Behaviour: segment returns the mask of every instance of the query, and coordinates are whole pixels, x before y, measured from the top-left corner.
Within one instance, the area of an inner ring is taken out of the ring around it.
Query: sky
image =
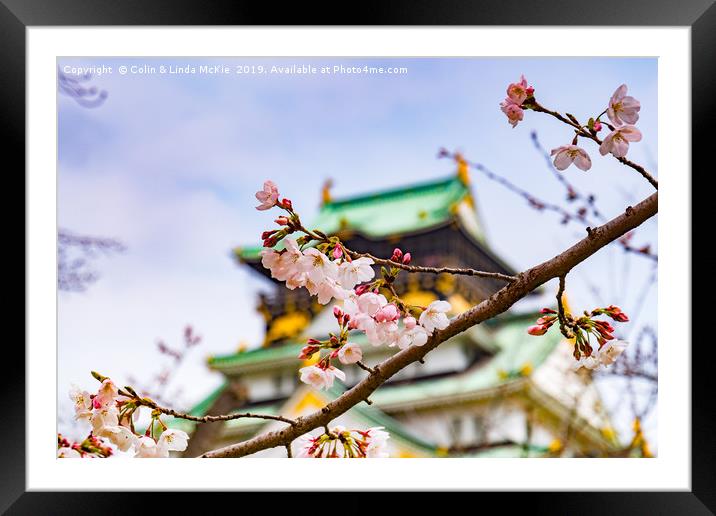
[[[58,292],[58,396],[62,401],[71,383],[93,389],[92,369],[119,379],[147,378],[159,371],[165,359],[155,349],[158,338],[180,348],[183,326],[191,324],[204,341],[192,350],[173,379],[170,393],[182,387],[176,403],[187,406],[202,399],[222,379],[204,366],[207,355],[232,353],[242,344],[252,346],[260,343],[264,324],[254,309],[258,290],[266,288],[266,281],[232,261],[231,248],[258,243],[260,233],[271,226],[272,213],[255,211],[254,193],[266,178],[275,181],[307,221],[317,212],[322,181],[332,177],[334,198],[444,177],[453,173],[454,163],[436,158],[439,148],[455,149],[543,199],[564,205],[564,191],[529,138],[533,130],[547,149],[571,143],[571,130],[549,116],[527,111],[523,122],[513,129],[499,108],[506,86],[524,73],[542,105],[586,119],[602,112],[615,89],[624,82],[642,105],[638,126],[645,137],[630,147],[629,157],[657,175],[657,60],[640,58],[353,58],[172,58],[166,59],[70,58],[58,60],[58,68],[112,66],[112,72],[92,77],[90,84],[108,92],[107,100],[96,108],[81,107],[73,98],[58,93],[58,226],[74,233],[115,238],[126,244],[126,252],[97,260],[92,266],[101,276],[85,293]],[[580,225],[561,226],[556,214],[535,212],[519,197],[473,170],[472,185],[479,213],[492,249],[518,271],[551,258],[586,234]],[[568,277],[567,294],[575,311],[615,303],[627,311],[645,300],[635,322],[620,335],[629,339],[645,324],[656,326],[656,284],[649,288],[654,262],[625,253],[613,244],[574,269]],[[610,218],[653,191],[644,179],[609,156],[601,157],[593,142],[582,143],[594,162],[588,173],[572,167],[563,173],[579,190],[595,194],[601,212]],[[236,66],[290,66],[391,66],[408,68],[405,74],[236,74]],[[228,66],[229,74],[118,73],[119,67],[198,67],[203,64]],[[638,230],[635,243],[658,247],[655,218]],[[545,287],[556,292],[555,281]]]

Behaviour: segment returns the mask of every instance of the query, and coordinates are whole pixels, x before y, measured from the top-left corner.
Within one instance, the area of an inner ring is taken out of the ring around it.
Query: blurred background
[[[601,157],[595,144],[580,142],[592,157],[593,166],[587,173],[571,167],[562,174],[582,198],[574,199],[542,152],[571,142],[573,132],[553,118],[528,111],[519,126],[512,128],[499,108],[507,85],[525,75],[541,104],[585,121],[603,111],[615,89],[624,82],[642,105],[638,125],[644,140],[630,145],[629,158],[657,174],[657,60],[636,58],[413,58],[407,59],[265,58],[69,58],[58,60],[58,217],[59,293],[58,378],[59,432],[71,434],[75,427],[67,391],[72,383],[94,390],[90,369],[160,395],[176,408],[189,410],[223,384],[223,375],[208,368],[206,359],[252,349],[264,343],[265,319],[255,310],[259,292],[267,290],[266,281],[246,266],[238,266],[233,249],[258,243],[261,231],[272,227],[273,213],[255,211],[254,193],[266,179],[272,179],[308,222],[319,213],[325,180],[332,180],[331,197],[340,198],[438,180],[455,174],[455,161],[437,157],[441,148],[460,153],[473,165],[469,172],[474,203],[490,249],[517,272],[550,258],[584,236],[586,224],[576,218],[563,223],[563,215],[529,199],[576,212],[588,205],[587,219],[598,222],[593,209],[608,220],[651,193],[652,187],[640,176],[609,156]],[[616,303],[632,318],[618,327],[617,335],[631,343],[622,368],[597,374],[595,381],[618,438],[628,443],[637,417],[655,454],[658,447],[656,412],[656,290],[657,218],[638,228],[628,242],[612,244],[569,273],[567,287],[568,303],[575,312]],[[405,68],[399,74],[236,74],[235,66],[256,66],[376,66]],[[161,66],[183,68],[226,64],[231,74],[140,73]],[[523,311],[553,305],[557,284],[551,281],[539,296],[524,300]],[[112,67],[112,73],[77,74],[78,69]],[[137,67],[138,73],[117,74],[121,65]]]

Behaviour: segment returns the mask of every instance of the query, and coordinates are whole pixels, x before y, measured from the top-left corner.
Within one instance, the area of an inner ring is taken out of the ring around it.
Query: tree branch
[[[324,426],[366,398],[389,378],[411,363],[421,360],[426,354],[448,339],[507,310],[517,301],[550,279],[561,276],[608,244],[653,216],[658,212],[658,193],[654,194],[605,224],[591,230],[588,236],[557,256],[518,275],[516,280],[503,288],[484,301],[452,320],[449,326],[443,330],[435,332],[424,346],[408,348],[397,353],[377,366],[369,376],[318,411],[297,419],[295,425],[261,435],[248,440],[205,453],[202,457],[211,458],[242,457],[263,450],[289,444],[298,437],[320,426]]]

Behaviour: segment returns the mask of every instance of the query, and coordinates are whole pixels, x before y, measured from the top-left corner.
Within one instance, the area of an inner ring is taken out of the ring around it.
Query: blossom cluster
[[[358,430],[348,430],[341,426],[336,426],[317,437],[306,435],[300,437],[300,449],[296,457],[303,458],[388,458],[387,441],[390,437],[388,433],[383,431],[383,427],[373,427],[364,431]]]
[[[606,123],[611,131],[600,144],[599,151],[601,155],[612,154],[619,159],[626,156],[630,142],[637,142],[641,140],[643,134],[633,125],[639,120],[640,103],[636,98],[627,95],[627,84],[622,84],[616,90],[611,97],[605,110],[595,118],[590,118],[586,126],[580,126],[571,144],[558,147],[551,150],[551,154],[554,158],[554,167],[561,171],[565,170],[572,164],[585,172],[591,168],[591,159],[586,151],[577,145],[578,136],[587,134],[587,130],[594,138],[603,129],[603,122],[599,119],[605,113],[611,123]],[[513,128],[524,119],[524,110],[539,107],[534,98],[534,87],[530,86],[523,75],[519,81],[508,85],[507,90],[507,96],[500,104],[501,110],[506,116]],[[568,114],[573,123],[577,124],[576,119]],[[581,135],[578,131],[585,131]]]
[[[625,341],[616,339],[613,334],[615,329],[608,321],[593,319],[597,316],[605,315],[618,322],[628,322],[629,318],[619,307],[611,305],[605,308],[597,308],[576,319],[569,314],[564,314],[562,323],[574,337],[575,341],[574,357],[576,361],[575,368],[583,367],[593,370],[613,364],[629,344]],[[535,325],[529,327],[527,331],[530,335],[538,336],[544,335],[555,322],[560,323],[560,315],[554,310],[544,307],[541,311],[542,316],[537,320]],[[591,345],[592,336],[596,341],[598,346],[595,350]]]
[[[345,381],[345,374],[330,363],[335,359],[344,364],[357,363],[363,358],[360,346],[349,341],[350,331],[357,330],[365,334],[372,345],[404,348],[424,345],[435,330],[444,329],[450,323],[447,314],[451,309],[449,302],[437,300],[425,307],[407,305],[397,297],[391,285],[401,269],[392,266],[389,271],[386,267],[381,268],[382,278],[375,280],[374,260],[364,256],[357,257],[344,246],[337,237],[329,237],[318,231],[310,231],[304,228],[289,199],[280,200],[279,190],[273,182],[266,180],[262,190],[256,193],[256,197],[261,203],[256,209],[264,210],[275,206],[286,211],[287,215],[274,220],[282,228],[263,232],[264,248],[261,253],[262,266],[270,270],[272,278],[285,282],[288,289],[304,288],[324,306],[334,300],[342,301],[342,308],[334,306],[334,314],[338,322],[340,332],[330,334],[327,340],[310,339],[298,357],[307,360],[324,348],[330,352],[314,364],[300,369],[300,380],[317,388],[331,388],[336,377]],[[408,266],[412,259],[411,254],[396,248],[388,262]],[[289,237],[293,233],[304,233],[298,238]],[[274,248],[280,241],[283,248],[279,250]],[[313,246],[308,246],[312,242],[318,242]]]
[[[140,405],[136,404],[136,399],[121,393],[111,379],[101,376],[101,385],[95,395],[75,387],[70,391],[70,399],[74,402],[75,420],[87,422],[91,425],[91,433],[84,443],[76,445],[66,442],[58,442],[58,457],[73,458],[92,456],[99,457],[108,457],[111,453],[92,451],[89,448],[107,450],[109,442],[123,452],[133,452],[133,457],[144,458],[157,458],[168,457],[170,451],[183,451],[187,448],[188,435],[180,430],[170,429],[159,419],[159,415],[153,410],[151,422],[143,435],[136,434],[134,423],[139,416]],[[157,426],[161,427],[161,432],[154,432]]]

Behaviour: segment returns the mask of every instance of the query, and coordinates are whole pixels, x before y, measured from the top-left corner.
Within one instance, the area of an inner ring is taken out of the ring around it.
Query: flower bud
[[[543,335],[547,332],[548,328],[546,326],[542,325],[533,325],[528,328],[527,333],[534,336],[539,336]]]
[[[292,210],[292,203],[290,199],[284,198],[281,202],[281,207],[288,210]]]
[[[403,256],[402,263],[406,265],[410,263],[411,259],[411,254],[409,253],[407,253]]]
[[[391,261],[395,261],[397,262],[401,260],[403,256],[401,249],[397,248],[395,248],[391,257]]]
[[[303,347],[300,354],[298,358],[301,359],[309,359],[313,354],[319,350],[319,347],[314,345],[308,345],[304,347]]]
[[[274,222],[278,224],[279,225],[284,226],[288,225],[289,221],[289,220],[287,217],[283,216],[276,218]]]
[[[343,255],[343,251],[341,246],[339,245],[337,245],[333,250],[332,255],[334,259],[340,259]]]

